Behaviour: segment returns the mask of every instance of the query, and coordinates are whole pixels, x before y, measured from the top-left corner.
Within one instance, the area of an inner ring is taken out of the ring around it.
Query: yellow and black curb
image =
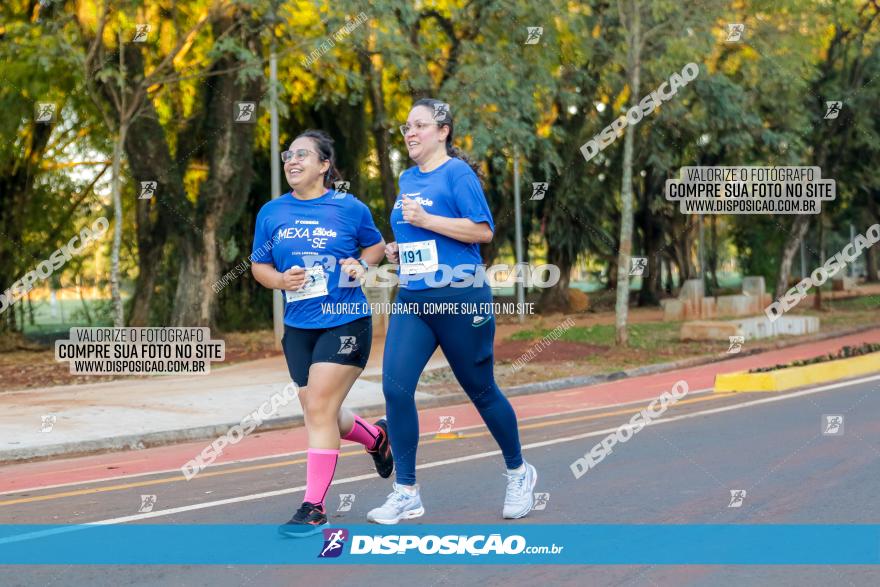
[[[714,392],[778,392],[800,387],[855,377],[880,371],[880,351],[864,355],[798,367],[792,367],[758,373],[739,372],[720,374],[715,376]]]

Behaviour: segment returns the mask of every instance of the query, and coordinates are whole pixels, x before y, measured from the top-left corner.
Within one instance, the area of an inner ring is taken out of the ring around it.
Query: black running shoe
[[[392,472],[394,464],[387,432],[387,424],[384,419],[380,419],[374,425],[380,429],[380,435],[375,449],[366,451],[373,456],[376,469],[381,478],[389,478]]]
[[[278,532],[285,536],[296,538],[310,536],[319,533],[323,528],[328,526],[328,520],[322,505],[304,502],[301,506],[288,522],[278,527]]]

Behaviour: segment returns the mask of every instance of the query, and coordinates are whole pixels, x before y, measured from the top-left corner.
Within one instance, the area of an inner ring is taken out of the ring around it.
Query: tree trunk
[[[664,264],[666,272],[666,282],[664,286],[664,290],[668,295],[672,295],[674,286],[673,276],[672,259],[668,257],[664,259]]]
[[[616,257],[614,260],[608,260],[607,274],[606,272],[607,278],[606,289],[609,291],[615,291],[617,287],[618,278],[617,265]]]
[[[560,269],[560,279],[558,283],[549,288],[543,289],[538,305],[538,309],[542,313],[562,312],[563,313],[569,312],[571,308],[570,300],[568,291],[570,282],[570,275],[572,266],[572,262],[562,250],[556,247],[548,246],[548,263],[555,265]]]
[[[878,278],[877,257],[876,251],[871,246],[865,250],[866,276],[866,281],[872,283],[878,282]]]
[[[390,155],[391,139],[389,132],[389,126],[384,105],[384,92],[381,71],[376,71],[371,57],[364,52],[359,52],[359,59],[362,71],[366,78],[368,89],[368,95],[373,115],[373,122],[371,129],[376,146],[379,164],[380,183],[385,209],[385,217],[390,216],[397,195],[396,180],[392,170]]]
[[[720,289],[720,285],[718,279],[718,245],[717,222],[717,215],[710,215],[710,238],[708,256],[708,266],[712,276],[711,281],[712,290],[716,291]]]
[[[211,286],[220,276],[219,243],[223,241],[241,214],[251,181],[255,124],[238,123],[233,120],[234,103],[240,101],[257,101],[262,92],[263,79],[251,79],[241,84],[237,81],[238,73],[233,71],[217,75],[205,89],[205,111],[204,134],[213,138],[207,154],[209,171],[199,190],[194,222],[180,224],[176,233],[182,258],[171,320],[174,326],[212,326],[217,296],[213,292]],[[214,24],[215,34],[219,36],[236,26],[236,21],[244,17],[239,12],[221,15]],[[259,29],[254,26],[247,26],[245,41],[254,53],[259,53]],[[231,56],[225,56],[212,65],[212,71],[226,70],[236,65]]]
[[[28,130],[29,140],[12,150],[14,154],[0,162],[0,293],[5,292],[19,276],[20,262],[29,255],[22,242],[25,223],[28,211],[27,205],[34,183],[39,177],[44,153],[47,148],[53,125],[33,122]],[[18,327],[15,314],[8,308],[4,313],[8,318],[0,320],[0,332],[7,330],[14,333]],[[37,264],[41,259],[34,259]]]
[[[618,278],[615,313],[616,344],[620,346],[628,346],[627,320],[629,299],[629,273],[632,245],[633,219],[633,192],[632,179],[634,131],[630,128],[625,133],[622,167],[623,175],[621,191],[622,211],[617,273]],[[632,2],[631,29],[628,33],[628,54],[627,73],[631,104],[635,107],[638,103],[640,87],[640,50],[641,46],[640,9],[636,2]]]
[[[211,326],[213,321],[213,310],[216,297],[213,293],[212,286],[219,277],[219,249],[217,241],[217,226],[219,219],[216,214],[210,214],[202,220],[204,228],[195,239],[181,241],[181,249],[182,257],[171,322],[176,326]]]
[[[695,274],[695,269],[692,262],[691,255],[692,245],[690,237],[691,227],[689,216],[685,221],[683,228],[679,234],[673,236],[673,249],[675,257],[674,261],[678,269],[680,284],[687,280],[692,278]]]
[[[874,283],[880,281],[878,277],[878,254],[874,247],[870,247],[865,250],[866,274],[866,281]],[[880,197],[880,192],[874,191],[868,192],[868,209],[869,211],[868,224],[873,226],[873,223],[880,222]]]
[[[154,290],[158,281],[159,265],[161,258],[161,250],[154,247],[142,247],[138,245],[139,271],[131,303],[131,309],[128,321],[129,326],[143,327],[148,325],[150,320],[150,309]]]
[[[650,211],[650,198],[647,194],[654,193],[651,188],[653,181],[653,174],[649,171],[645,179],[646,189],[642,190],[640,195],[641,205],[641,224],[644,237],[644,248],[648,259],[646,271],[647,275],[642,277],[642,286],[639,292],[638,299],[639,306],[655,306],[659,304],[661,284],[662,256],[656,253],[652,254],[653,251],[660,251],[663,247],[663,237],[661,228],[657,223],[657,216]]]
[[[120,287],[119,261],[123,224],[123,218],[121,196],[121,162],[128,125],[125,121],[120,121],[119,131],[114,144],[112,170],[112,182],[111,193],[114,210],[114,230],[111,254],[111,295],[113,306],[113,318],[115,327],[120,328],[124,326],[124,315]]]
[[[820,266],[825,264],[826,259],[825,255],[826,251],[825,245],[826,243],[825,226],[820,213],[818,220],[819,242],[819,252],[820,258],[819,262]],[[821,286],[817,285],[815,286],[814,301],[814,310],[822,310],[822,297]]]
[[[156,181],[155,197],[148,199],[137,199],[135,203],[138,273],[130,306],[129,325],[141,327],[148,325],[154,291],[157,283],[161,282],[160,270],[169,229],[179,224],[181,217],[179,210],[185,210],[188,206],[183,181],[182,170],[186,170],[189,154],[194,150],[186,142],[194,132],[184,132],[185,136],[178,140],[178,161],[173,160],[164,129],[160,124],[158,114],[150,101],[146,101],[142,109],[142,115],[133,120],[127,135],[126,148],[128,166],[135,186],[139,189],[141,182]]]
[[[787,291],[789,278],[791,273],[791,266],[793,259],[806,232],[809,225],[810,215],[797,215],[794,221],[788,237],[782,248],[779,270],[775,291],[775,298],[778,299]]]

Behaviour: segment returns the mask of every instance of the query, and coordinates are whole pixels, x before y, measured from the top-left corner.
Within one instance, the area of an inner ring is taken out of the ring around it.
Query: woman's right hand
[[[303,267],[295,266],[287,270],[281,274],[282,280],[282,290],[297,291],[302,287],[305,281],[305,271]]]
[[[393,241],[394,242],[387,243],[385,247],[385,254],[388,259],[394,264],[399,264],[399,250],[397,242]]]

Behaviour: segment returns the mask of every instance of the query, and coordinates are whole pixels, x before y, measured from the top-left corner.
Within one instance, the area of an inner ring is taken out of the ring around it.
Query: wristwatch
[[[358,261],[364,269],[365,270],[369,270],[369,266],[367,262],[362,258],[361,257]]]

